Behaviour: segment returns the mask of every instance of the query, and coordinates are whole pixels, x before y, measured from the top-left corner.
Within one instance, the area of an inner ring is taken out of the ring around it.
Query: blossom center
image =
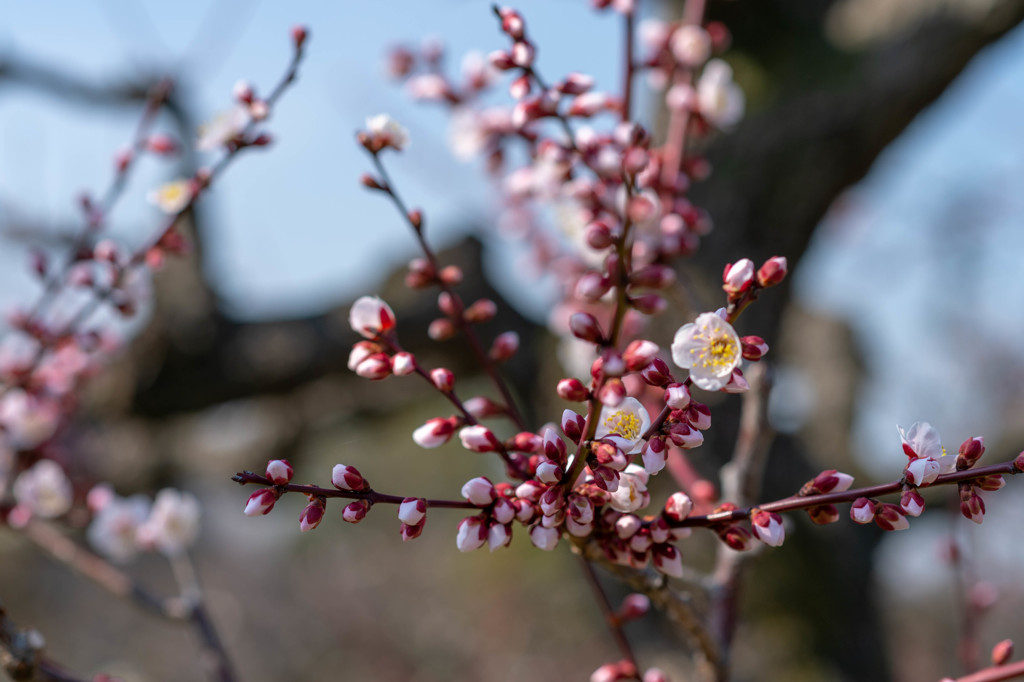
[[[610,434],[618,435],[628,440],[634,440],[639,437],[642,423],[635,413],[630,412],[618,411],[613,413],[605,419],[605,424]]]
[[[690,350],[691,356],[694,360],[694,365],[699,365],[703,368],[715,371],[731,370],[735,365],[739,350],[735,340],[725,333],[718,333],[710,337],[704,345]]]

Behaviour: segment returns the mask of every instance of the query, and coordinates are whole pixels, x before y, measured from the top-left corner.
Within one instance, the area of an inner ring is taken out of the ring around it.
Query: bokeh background
[[[124,495],[174,485],[197,492],[204,504],[204,530],[197,556],[213,614],[245,680],[584,680],[612,647],[571,555],[534,552],[520,536],[506,553],[461,555],[454,551],[455,514],[434,513],[419,540],[401,544],[393,517],[379,510],[354,528],[332,514],[315,533],[297,533],[298,500],[285,499],[268,518],[242,517],[245,494],[228,477],[279,455],[291,458],[300,480],[325,482],[334,462],[354,464],[380,488],[448,498],[473,474],[501,475],[493,463],[457,449],[419,452],[408,437],[415,426],[444,409],[434,396],[394,380],[370,385],[347,372],[346,303],[364,292],[380,292],[396,307],[405,329],[421,329],[430,318],[431,297],[404,293],[395,273],[415,250],[389,205],[358,186],[366,161],[352,139],[366,117],[386,110],[410,128],[414,144],[392,164],[404,194],[427,211],[430,236],[467,269],[466,290],[498,296],[505,311],[491,332],[516,327],[525,338],[516,387],[535,402],[541,420],[560,413],[550,390],[560,374],[545,323],[555,292],[544,278],[522,279],[524,251],[495,234],[495,195],[479,164],[452,159],[445,112],[415,104],[383,75],[388,48],[443,37],[454,70],[464,52],[502,47],[488,3],[462,1],[241,3],[201,0],[54,2],[4,3],[0,20],[0,309],[23,305],[38,292],[25,264],[30,247],[61,249],[78,225],[76,197],[109,181],[112,154],[130,139],[147,83],[172,74],[180,109],[161,123],[184,135],[230,104],[231,86],[242,77],[266,91],[289,58],[288,27],[308,23],[312,36],[299,82],[273,114],[274,148],[245,157],[201,204],[193,219],[196,253],[156,279],[156,304],[123,333],[135,339],[122,359],[91,384],[79,423],[64,436],[84,475],[112,481]],[[1011,458],[1024,446],[1023,277],[1024,90],[1024,11],[1015,0],[764,0],[709,3],[709,14],[734,30],[729,58],[748,97],[747,121],[708,150],[716,173],[693,193],[717,223],[700,256],[682,267],[699,300],[715,306],[714,282],[726,261],[785,254],[793,267],[792,283],[745,314],[741,333],[760,333],[773,344],[772,425],[778,434],[769,459],[764,495],[785,496],[822,468],[842,468],[864,483],[894,479],[903,462],[895,425],[927,419],[953,447],[970,435],[985,435],[991,462]],[[991,500],[984,526],[969,525],[939,493],[909,533],[887,534],[846,521],[821,529],[794,517],[785,548],[757,556],[747,569],[734,665],[736,680],[932,680],[958,672],[957,648],[967,611],[984,650],[1003,637],[1021,638],[1024,497],[1013,482]],[[193,634],[122,605],[6,531],[0,534],[0,595],[13,618],[45,633],[51,654],[77,671],[117,673],[129,680],[196,680],[202,675]],[[610,90],[620,81],[619,19],[576,0],[520,2],[545,75],[585,70]],[[126,243],[139,243],[157,221],[145,191],[203,161],[188,153],[175,162],[146,162],[112,220],[111,231]],[[654,618],[631,626],[641,660],[684,675],[686,653],[667,625]],[[734,418],[724,402],[703,465],[710,474],[731,449]],[[129,569],[153,589],[171,589],[170,571],[154,557]],[[646,121],[657,131],[662,115],[652,94],[637,88]],[[678,17],[679,4],[642,2],[644,16]],[[696,538],[685,558],[706,568],[710,544]],[[458,347],[432,348],[413,338],[427,363]],[[963,562],[948,561],[951,540],[963,550]]]

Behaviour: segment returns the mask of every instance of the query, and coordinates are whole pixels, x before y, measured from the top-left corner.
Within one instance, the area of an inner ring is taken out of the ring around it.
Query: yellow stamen
[[[610,434],[618,435],[628,440],[635,440],[640,434],[642,424],[637,415],[630,412],[618,411],[612,414],[605,419],[605,424]]]

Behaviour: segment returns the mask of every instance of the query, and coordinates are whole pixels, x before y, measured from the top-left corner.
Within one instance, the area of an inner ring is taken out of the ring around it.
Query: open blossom
[[[697,85],[697,97],[701,115],[709,122],[719,128],[727,129],[735,125],[742,118],[745,107],[745,95],[732,79],[732,68],[725,62],[719,59],[712,59],[705,66]]]
[[[112,497],[99,511],[90,524],[87,531],[87,539],[96,551],[114,561],[123,563],[133,558],[139,552],[138,531],[150,514],[150,502],[145,496],[137,495],[130,498]]]
[[[730,382],[733,372],[739,365],[742,359],[742,346],[739,338],[732,326],[715,313],[703,313],[697,317],[696,321],[685,325],[678,330],[671,347],[673,361],[680,367],[690,369],[690,376],[694,384],[703,389],[711,391],[720,390]]]
[[[193,199],[195,188],[190,180],[180,179],[165,184],[147,194],[147,200],[168,215],[173,215],[182,211]]]
[[[214,151],[230,143],[240,135],[250,121],[250,116],[246,108],[238,106],[219,114],[210,122],[200,126],[195,147],[201,151]]]
[[[916,486],[930,485],[939,475],[955,471],[957,457],[948,455],[940,440],[938,432],[927,422],[916,422],[906,431],[898,426],[904,452],[910,459],[906,469],[906,476],[909,483]]]
[[[144,545],[151,546],[168,555],[178,555],[193,544],[198,535],[199,529],[200,507],[197,499],[189,493],[168,488],[160,491],[157,495],[148,519],[138,530],[139,541]]]
[[[396,319],[394,313],[387,303],[377,297],[363,296],[355,301],[349,313],[349,323],[352,329],[366,338],[373,339],[389,331],[395,327]]]
[[[374,140],[381,148],[389,146],[400,151],[409,145],[409,135],[407,130],[387,114],[380,114],[366,119],[366,127],[368,132]]]
[[[26,508],[33,514],[43,518],[54,518],[62,515],[70,509],[73,497],[72,486],[62,467],[54,461],[43,459],[20,474],[14,483],[13,492],[18,504]]]
[[[597,439],[606,438],[615,442],[618,447],[626,454],[635,454],[641,451],[643,442],[641,437],[650,426],[650,418],[648,412],[637,399],[628,396],[616,407],[603,406],[595,435]]]
[[[630,464],[619,477],[619,486],[611,495],[610,504],[613,509],[626,513],[642,508],[648,500],[646,485],[649,477],[643,467]]]

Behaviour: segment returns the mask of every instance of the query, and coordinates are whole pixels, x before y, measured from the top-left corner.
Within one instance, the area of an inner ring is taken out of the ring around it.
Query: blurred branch
[[[85,682],[82,678],[71,675],[52,662],[43,657],[41,653],[44,642],[41,634],[34,630],[21,630],[9,619],[2,603],[0,603],[0,666],[15,682]]]

